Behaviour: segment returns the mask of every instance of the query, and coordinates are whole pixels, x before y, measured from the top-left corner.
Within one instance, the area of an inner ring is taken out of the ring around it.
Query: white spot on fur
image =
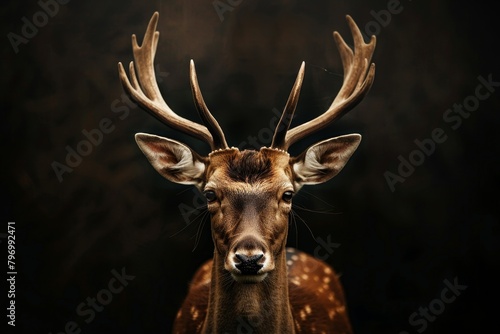
[[[198,311],[196,307],[194,306],[192,306],[190,310],[191,316],[192,314],[192,319],[195,320],[196,320],[196,319],[198,316]]]
[[[339,313],[344,313],[345,311],[345,306],[337,306],[336,308],[336,312]]]
[[[299,322],[296,318],[295,321],[296,327],[298,331],[301,331],[301,327]]]

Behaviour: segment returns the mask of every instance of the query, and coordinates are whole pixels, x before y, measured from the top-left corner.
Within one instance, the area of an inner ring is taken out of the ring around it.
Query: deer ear
[[[152,165],[163,177],[175,183],[184,184],[191,184],[199,187],[203,183],[203,179],[206,166],[205,159],[200,156],[187,146],[176,141],[158,136],[142,133],[136,133],[135,139],[139,147]]]
[[[328,139],[318,143],[310,147],[300,155],[292,160],[291,164],[295,175],[295,186],[299,189],[302,185],[309,184],[319,184],[327,181],[339,173],[357,148],[361,140],[361,135],[357,134],[351,134]]]

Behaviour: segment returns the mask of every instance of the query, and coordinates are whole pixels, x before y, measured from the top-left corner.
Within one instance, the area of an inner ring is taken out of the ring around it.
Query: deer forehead
[[[249,150],[240,151],[234,148],[227,150],[214,152],[210,154],[206,174],[206,184],[205,188],[213,188],[223,190],[229,190],[237,193],[244,194],[273,192],[285,188],[291,188],[292,170],[290,166],[290,158],[287,152],[271,149],[263,148],[259,151]]]

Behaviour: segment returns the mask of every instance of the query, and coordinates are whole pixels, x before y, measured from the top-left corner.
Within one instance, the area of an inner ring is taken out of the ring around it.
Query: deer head
[[[270,282],[267,286],[283,283],[283,272],[286,280],[285,246],[288,230],[288,221],[294,195],[303,185],[323,183],[339,173],[357,148],[361,139],[360,134],[351,134],[327,139],[313,145],[297,156],[290,156],[287,150],[293,143],[330,124],[358,104],[369,90],[374,79],[375,65],[370,63],[375,46],[375,37],[367,45],[353,19],[347,15],[347,20],[354,39],[354,52],[336,31],[333,35],[341,55],[345,77],[340,91],[326,112],[306,123],[290,128],[298,100],[306,64],[302,63],[270,145],[259,150],[242,150],[228,146],[223,131],[205,103],[199,87],[194,62],[190,61],[190,82],[196,107],[204,125],[186,119],[173,112],[162,97],[155,78],[153,62],[159,37],[156,28],[159,16],[156,12],[150,20],[142,45],[138,45],[136,35],[132,36],[134,61],[130,63],[128,77],[123,66],[119,62],[119,74],[125,90],[134,101],[165,124],[208,143],[212,151],[206,156],[202,156],[183,143],[154,135],[139,133],[135,136],[138,145],[154,168],[165,178],[176,183],[193,185],[204,193],[211,219],[211,229],[215,248],[212,281],[224,281],[231,280],[237,283],[255,283],[245,285],[253,285],[266,280]],[[242,304],[237,301],[226,301],[236,309],[246,312],[253,308],[258,309],[258,303]],[[216,289],[217,283],[211,282]]]

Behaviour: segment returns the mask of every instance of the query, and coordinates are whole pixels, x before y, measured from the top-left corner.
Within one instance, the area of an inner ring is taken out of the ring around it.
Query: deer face
[[[206,158],[200,157],[185,145],[165,138],[144,134],[137,134],[136,138],[138,145],[158,172],[166,178],[174,182],[195,185],[203,192],[207,200],[207,208],[211,217],[212,235],[216,251],[224,262],[224,268],[237,282],[254,283],[264,280],[275,267],[275,258],[284,251],[288,230],[288,220],[292,205],[292,197],[305,184],[315,184],[327,181],[341,170],[360,142],[360,135],[341,136],[316,144],[297,157],[290,157],[286,151],[270,148],[263,148],[258,151],[249,150],[241,151],[235,148],[214,151]]]
[[[211,215],[213,239],[216,250],[224,259],[224,267],[237,282],[249,283],[262,281],[275,267],[275,258],[284,248],[288,230],[288,217],[291,210],[291,202],[294,191],[292,171],[289,164],[289,156],[284,152],[275,150],[263,149],[259,151],[241,151],[234,149],[210,155],[211,168],[207,169],[207,183],[203,186],[203,191],[207,199],[207,207]]]

